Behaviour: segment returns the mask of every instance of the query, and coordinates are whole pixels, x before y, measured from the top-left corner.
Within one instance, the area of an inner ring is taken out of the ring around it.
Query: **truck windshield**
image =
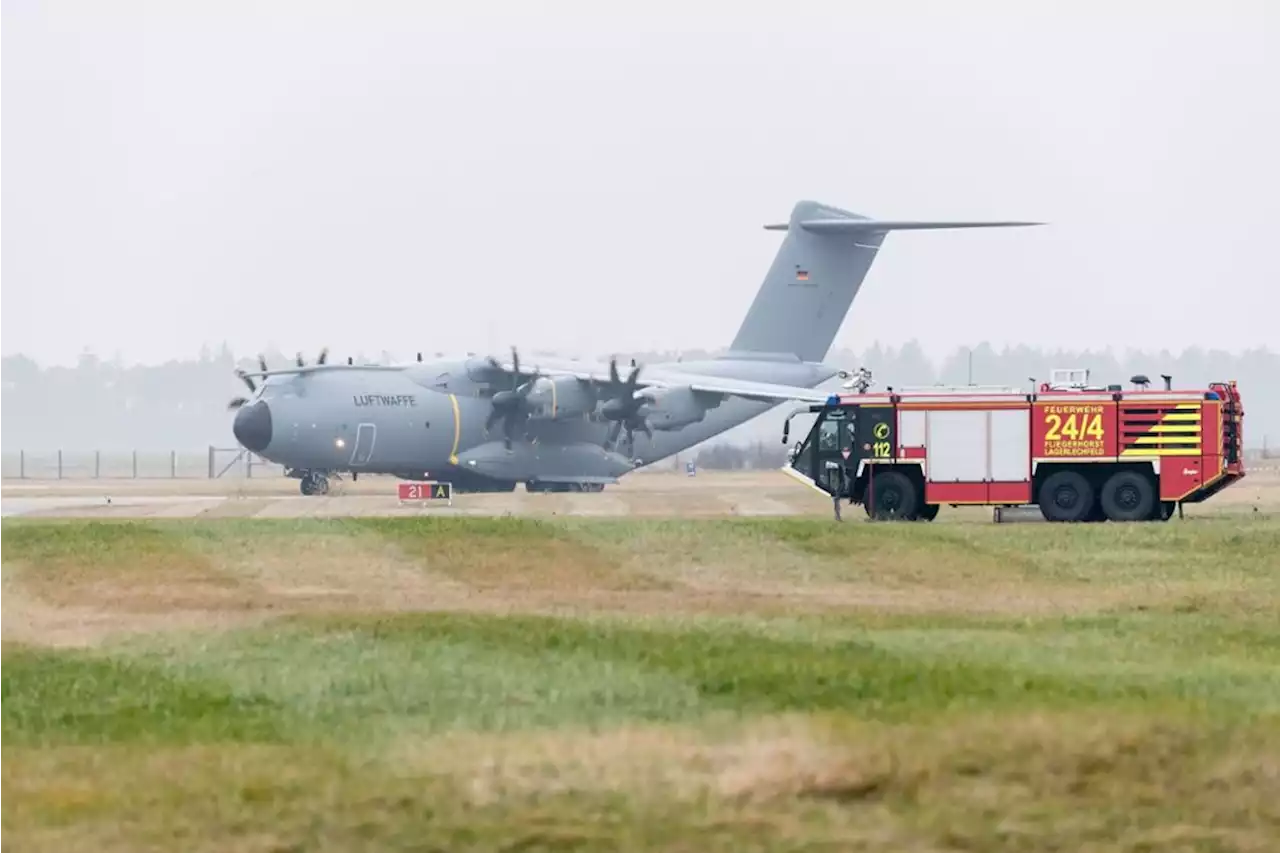
[[[794,451],[791,466],[795,471],[824,488],[828,486],[828,481],[838,476],[832,471],[845,463],[845,452],[851,450],[853,421],[843,410],[835,409],[820,414],[807,436]]]

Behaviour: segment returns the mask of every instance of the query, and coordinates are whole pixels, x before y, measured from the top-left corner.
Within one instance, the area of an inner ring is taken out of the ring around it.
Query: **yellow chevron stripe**
[[[1123,457],[1132,456],[1150,457],[1157,456],[1198,456],[1202,454],[1200,448],[1134,447],[1122,451],[1119,455]]]
[[[1168,424],[1161,423],[1153,426],[1147,431],[1151,433],[1200,433],[1202,429],[1200,423]]]
[[[1164,415],[1161,419],[1161,423],[1172,422],[1200,422],[1201,416],[1199,412],[1193,413],[1172,413]]]

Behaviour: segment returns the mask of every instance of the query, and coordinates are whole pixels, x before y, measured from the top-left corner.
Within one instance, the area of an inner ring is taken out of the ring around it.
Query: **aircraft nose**
[[[237,441],[248,450],[255,453],[262,453],[270,443],[272,435],[272,419],[267,403],[260,400],[243,407],[238,411],[233,423],[233,433]]]

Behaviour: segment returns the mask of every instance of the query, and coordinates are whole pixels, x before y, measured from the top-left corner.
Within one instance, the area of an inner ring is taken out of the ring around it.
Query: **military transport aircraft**
[[[821,402],[829,395],[815,388],[843,371],[821,364],[889,231],[1037,225],[1033,222],[953,222],[877,220],[811,201],[800,201],[787,223],[764,227],[788,232],[727,353],[711,360],[627,366],[625,379],[615,363],[593,364],[567,359],[543,359],[530,371],[513,347],[510,360],[474,356],[386,365],[329,363],[325,353],[312,365],[298,357],[295,366],[271,370],[260,356],[258,372],[237,371],[251,395],[232,400],[234,436],[244,448],[284,467],[288,475],[300,478],[303,495],[326,494],[330,475],[387,474],[410,480],[450,481],[456,491],[512,491],[521,481],[531,491],[598,491],[635,468],[658,461],[756,417],[785,400]]]

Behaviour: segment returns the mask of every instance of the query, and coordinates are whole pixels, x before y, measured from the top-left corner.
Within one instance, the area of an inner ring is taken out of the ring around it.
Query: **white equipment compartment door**
[[[933,410],[928,412],[927,428],[928,432],[927,479],[933,482],[982,482],[988,479],[988,464],[988,411]]]
[[[1030,480],[1030,412],[1029,407],[1011,410],[994,410],[990,412],[991,422],[991,466],[990,477],[993,482],[1024,482]]]

